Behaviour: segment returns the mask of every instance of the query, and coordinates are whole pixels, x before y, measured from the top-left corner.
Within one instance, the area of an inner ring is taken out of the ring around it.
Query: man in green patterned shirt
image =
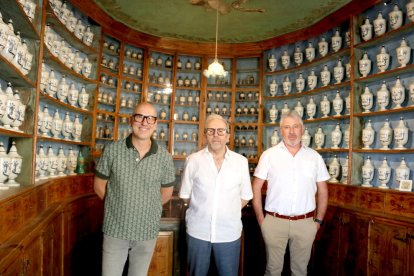
[[[159,146],[151,137],[157,125],[156,109],[148,103],[141,103],[135,107],[130,122],[133,132],[129,137],[112,143],[107,146],[102,154],[95,172],[94,189],[98,196],[105,201],[105,205],[103,229],[104,233],[102,275],[108,275],[113,276],[122,275],[126,261],[129,255],[128,275],[134,275],[141,276],[146,275],[149,267],[159,230],[159,226],[162,209],[162,205],[170,200],[175,182],[175,171],[171,154],[165,149]]]

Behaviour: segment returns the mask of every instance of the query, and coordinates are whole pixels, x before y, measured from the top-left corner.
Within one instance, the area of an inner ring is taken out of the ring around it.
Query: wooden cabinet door
[[[408,256],[408,267],[407,265],[409,272],[408,270],[408,275],[413,276],[414,276],[414,236],[414,228],[408,228],[408,234],[407,236],[409,244],[408,251],[409,249]]]
[[[25,196],[24,195],[23,202],[23,218],[24,224],[28,223],[29,222],[36,217],[36,198],[37,194],[36,193],[32,193]]]
[[[60,215],[55,218],[49,227],[48,226],[44,232],[43,245],[43,275],[48,276],[61,275],[62,273],[63,245],[62,234],[62,219],[63,215]]]
[[[166,231],[164,232],[160,232],[156,243],[153,256],[150,265],[149,270],[147,276],[167,276],[172,275],[173,251],[173,236],[174,232],[170,231]]]
[[[368,244],[368,275],[382,275],[387,276],[391,275],[395,276],[406,275],[406,266],[408,265],[407,250],[408,246],[407,231],[406,227],[370,220],[370,226]]]
[[[22,255],[5,271],[4,272],[0,270],[0,275],[9,276],[17,276],[24,275],[24,274],[23,255]]]
[[[6,240],[15,233],[23,226],[22,207],[22,200],[19,199],[15,201],[7,204],[3,206],[3,221],[0,222],[1,223],[3,227],[3,232],[1,236],[0,234],[0,243],[4,242]]]
[[[28,248],[24,250],[24,258],[23,262],[24,268],[24,275],[41,275],[42,267],[42,250],[41,239],[39,236]],[[46,262],[49,260],[45,260]]]

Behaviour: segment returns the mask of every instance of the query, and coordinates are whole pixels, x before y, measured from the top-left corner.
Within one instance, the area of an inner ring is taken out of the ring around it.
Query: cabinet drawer
[[[68,191],[69,187],[68,186],[68,182],[67,180],[63,180],[56,183],[57,187],[56,188],[59,195],[59,200],[64,200],[68,195]]]
[[[57,182],[51,182],[47,187],[47,205],[49,206],[56,202],[57,202],[58,198],[57,199],[56,187],[55,183]]]
[[[41,188],[43,189],[39,189],[36,193],[36,203],[37,211],[36,215],[40,214],[42,211],[46,209],[47,203],[47,188]]]
[[[80,194],[81,189],[80,184],[81,186],[81,178],[73,178],[68,181],[70,181],[69,188],[70,186],[70,190],[69,192],[70,196],[74,196]]]
[[[338,186],[336,187],[335,196],[335,202],[339,204],[351,206],[356,206],[357,196],[357,189],[349,187],[342,187]]]
[[[369,210],[382,213],[384,212],[384,205],[385,193],[381,192],[359,189],[358,192],[358,196],[357,207],[360,208]]]
[[[1,236],[0,234],[0,243],[1,243],[6,240],[20,229],[23,225],[22,208],[22,200],[19,200],[12,202],[3,206],[3,220],[1,223],[3,227],[3,232]]]
[[[93,192],[93,178],[91,177],[86,177],[88,178],[83,178],[82,182],[85,187],[85,193],[89,193]]]
[[[330,202],[334,203],[336,198],[336,184],[328,184],[328,192],[329,202]]]
[[[28,223],[29,222],[36,217],[36,193],[32,193],[28,195],[26,195],[23,199],[23,212],[24,224]]]
[[[412,195],[404,195],[391,193],[387,193],[385,199],[385,213],[395,215],[402,216],[410,218],[414,218],[414,196]]]

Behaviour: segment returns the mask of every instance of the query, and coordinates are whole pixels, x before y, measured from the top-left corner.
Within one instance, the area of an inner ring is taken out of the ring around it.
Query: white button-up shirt
[[[226,146],[226,154],[220,170],[218,172],[212,156],[207,147],[206,148],[187,157],[185,164],[179,196],[184,199],[190,198],[190,202],[189,207],[186,213],[186,221],[187,233],[191,236],[198,239],[214,243],[221,242],[229,242],[237,240],[241,235],[242,228],[241,215],[241,199],[246,200],[250,200],[253,196],[247,159],[241,155],[231,151]]]
[[[316,182],[327,181],[330,177],[325,164],[319,153],[301,143],[301,148],[294,157],[291,153],[290,154],[283,141],[277,145],[267,150],[262,154],[257,167],[255,171],[254,176],[268,181],[268,185],[265,206],[265,210],[287,216],[292,216],[303,215],[312,211],[316,208],[315,195],[317,191],[317,187]]]

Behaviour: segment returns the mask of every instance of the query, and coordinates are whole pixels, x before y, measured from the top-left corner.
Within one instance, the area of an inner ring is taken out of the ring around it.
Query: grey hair
[[[290,111],[285,113],[281,116],[280,123],[280,127],[282,127],[284,119],[287,118],[289,118],[298,119],[302,127],[303,127],[303,122],[301,117],[299,113],[295,110],[290,110]]]
[[[229,125],[228,124],[227,120],[226,120],[221,116],[217,114],[210,114],[205,123],[205,126],[207,126],[209,122],[213,121],[214,120],[220,120],[224,122],[225,123],[227,132],[230,133]]]

